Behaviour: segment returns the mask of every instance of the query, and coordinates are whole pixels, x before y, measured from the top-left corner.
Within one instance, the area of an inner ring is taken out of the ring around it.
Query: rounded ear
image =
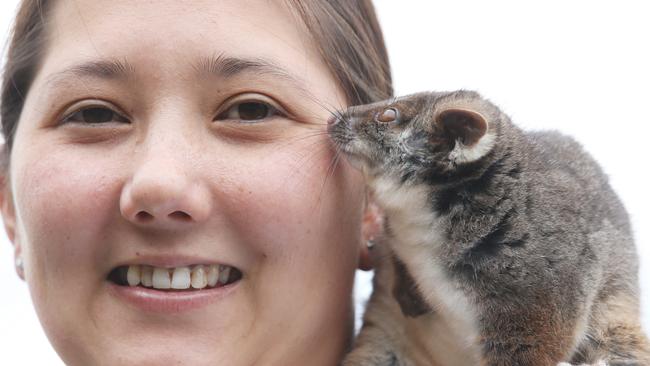
[[[2,215],[2,219],[8,239],[13,243],[15,242],[15,211],[14,209],[10,190],[1,182],[0,183],[0,211]],[[0,174],[0,181],[3,181],[6,178]]]
[[[16,264],[22,263],[22,252],[20,242],[16,236],[16,218],[12,195],[10,187],[8,172],[8,159],[5,145],[0,143],[0,211],[6,234],[9,240],[14,246],[14,259]],[[16,270],[19,277],[24,280],[24,273],[22,265],[16,265]]]
[[[15,213],[9,179],[8,160],[7,152],[4,144],[0,143],[0,211],[7,235],[10,241],[13,243],[15,239]]]
[[[471,110],[458,108],[452,108],[441,111],[435,120],[437,124],[443,128],[445,134],[453,141],[460,140],[463,145],[467,146],[471,146],[475,144],[486,134],[488,126],[486,119],[479,113]]]
[[[372,197],[368,195],[366,202],[362,224],[362,229],[360,254],[358,268],[367,271],[373,268],[370,252],[375,239],[383,233],[383,213]]]

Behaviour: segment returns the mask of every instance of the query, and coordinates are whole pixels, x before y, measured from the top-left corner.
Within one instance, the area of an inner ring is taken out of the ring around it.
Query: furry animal
[[[375,286],[364,317],[364,325],[354,347],[342,364],[346,366],[425,365],[539,366],[580,365],[650,365],[650,345],[640,326],[637,256],[626,211],[597,163],[572,139],[555,132],[525,132],[515,126],[505,114],[474,91],[421,93],[368,105],[352,107],[330,120],[327,131],[340,152],[364,173],[375,198],[385,213],[385,232],[381,243],[372,250],[376,265]]]

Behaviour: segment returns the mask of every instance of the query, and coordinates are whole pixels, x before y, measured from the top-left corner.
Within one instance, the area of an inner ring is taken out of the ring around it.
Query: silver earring
[[[371,239],[369,239],[368,241],[367,239],[366,245],[368,249],[373,249],[373,248],[375,245],[375,241]]]
[[[22,272],[24,270],[24,266],[22,256],[20,256],[16,258],[15,265],[16,266],[18,270]]]

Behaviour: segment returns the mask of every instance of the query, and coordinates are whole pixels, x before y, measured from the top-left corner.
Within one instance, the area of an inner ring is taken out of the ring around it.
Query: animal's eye
[[[246,101],[237,102],[221,113],[214,120],[235,120],[248,123],[253,123],[262,121],[282,114],[278,109],[269,103],[257,100],[244,100]]]
[[[128,119],[127,119],[116,112],[104,106],[90,106],[81,109],[69,115],[63,119],[63,123],[97,124],[112,122],[129,123]]]
[[[387,108],[377,114],[375,118],[378,122],[387,123],[393,122],[397,121],[399,117],[399,113],[397,109],[393,108]]]

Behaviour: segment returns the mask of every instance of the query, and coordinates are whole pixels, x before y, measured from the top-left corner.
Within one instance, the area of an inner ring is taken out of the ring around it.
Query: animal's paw
[[[602,360],[590,365],[586,364],[578,365],[573,365],[569,363],[563,362],[556,365],[559,366],[608,366],[608,365],[604,360],[603,362]]]

